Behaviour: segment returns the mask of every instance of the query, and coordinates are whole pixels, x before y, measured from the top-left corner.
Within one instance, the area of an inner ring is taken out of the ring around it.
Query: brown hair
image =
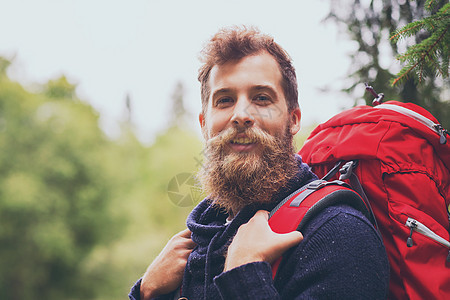
[[[199,70],[198,80],[201,82],[202,111],[206,112],[210,91],[208,83],[211,69],[216,65],[220,65],[225,63],[230,60],[238,60],[247,56],[255,54],[261,51],[266,51],[273,56],[279,65],[282,76],[282,86],[285,96],[287,102],[287,106],[289,111],[299,107],[298,102],[298,95],[296,74],[290,57],[286,51],[274,41],[272,37],[261,33],[257,28],[237,27],[232,27],[228,28],[224,28],[214,35],[202,50],[200,59],[203,64]]]

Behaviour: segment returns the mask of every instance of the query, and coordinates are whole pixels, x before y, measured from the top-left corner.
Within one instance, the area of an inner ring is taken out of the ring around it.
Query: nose
[[[237,101],[236,105],[235,103],[234,113],[231,119],[231,121],[234,126],[241,127],[250,127],[254,124],[255,120],[249,110],[251,105],[248,101],[240,100],[242,101]]]

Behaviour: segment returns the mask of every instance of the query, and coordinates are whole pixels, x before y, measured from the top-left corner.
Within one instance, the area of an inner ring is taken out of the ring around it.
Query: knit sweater
[[[274,280],[272,278],[271,266],[265,262],[254,262],[223,272],[226,251],[230,242],[240,226],[246,223],[260,208],[269,210],[292,191],[316,178],[299,159],[299,173],[274,199],[273,204],[258,206],[254,205],[246,207],[240,211],[230,223],[226,222],[228,215],[212,206],[208,199],[203,200],[191,213],[187,221],[187,226],[192,232],[192,240],[198,244],[188,259],[181,288],[182,296],[191,299],[320,299],[324,298],[337,299],[384,299],[387,295],[389,276],[388,261],[381,238],[370,222],[358,211],[351,207],[344,205],[331,206],[320,213],[306,226],[302,233],[304,238],[300,244],[286,252]],[[129,297],[133,300],[139,300],[140,279],[132,289]],[[173,299],[173,295],[164,295],[159,299]]]

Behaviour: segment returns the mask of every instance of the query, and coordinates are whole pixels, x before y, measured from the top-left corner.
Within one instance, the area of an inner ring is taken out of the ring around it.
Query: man
[[[319,298],[379,299],[387,296],[389,271],[386,254],[380,237],[368,220],[359,212],[349,206],[337,205],[326,209],[311,221],[302,233],[275,234],[268,225],[268,212],[280,201],[301,186],[317,178],[293,151],[293,136],[299,131],[301,114],[298,103],[296,76],[289,56],[272,38],[253,29],[233,28],[221,30],[213,37],[203,51],[203,65],[199,73],[202,91],[202,110],[199,120],[206,142],[205,163],[198,176],[209,195],[191,213],[187,221],[187,229],[174,236],[132,289],[129,299],[172,299],[177,296],[192,299],[272,299]],[[284,260],[273,281],[270,264],[283,254]]]

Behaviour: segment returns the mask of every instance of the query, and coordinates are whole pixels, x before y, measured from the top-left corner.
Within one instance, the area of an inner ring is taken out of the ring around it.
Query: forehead
[[[238,60],[232,60],[220,65],[215,65],[211,70],[209,81],[209,84],[212,94],[215,90],[227,88],[244,88],[250,86],[271,86],[275,89],[281,89],[282,76],[277,62],[273,56],[264,51]]]

